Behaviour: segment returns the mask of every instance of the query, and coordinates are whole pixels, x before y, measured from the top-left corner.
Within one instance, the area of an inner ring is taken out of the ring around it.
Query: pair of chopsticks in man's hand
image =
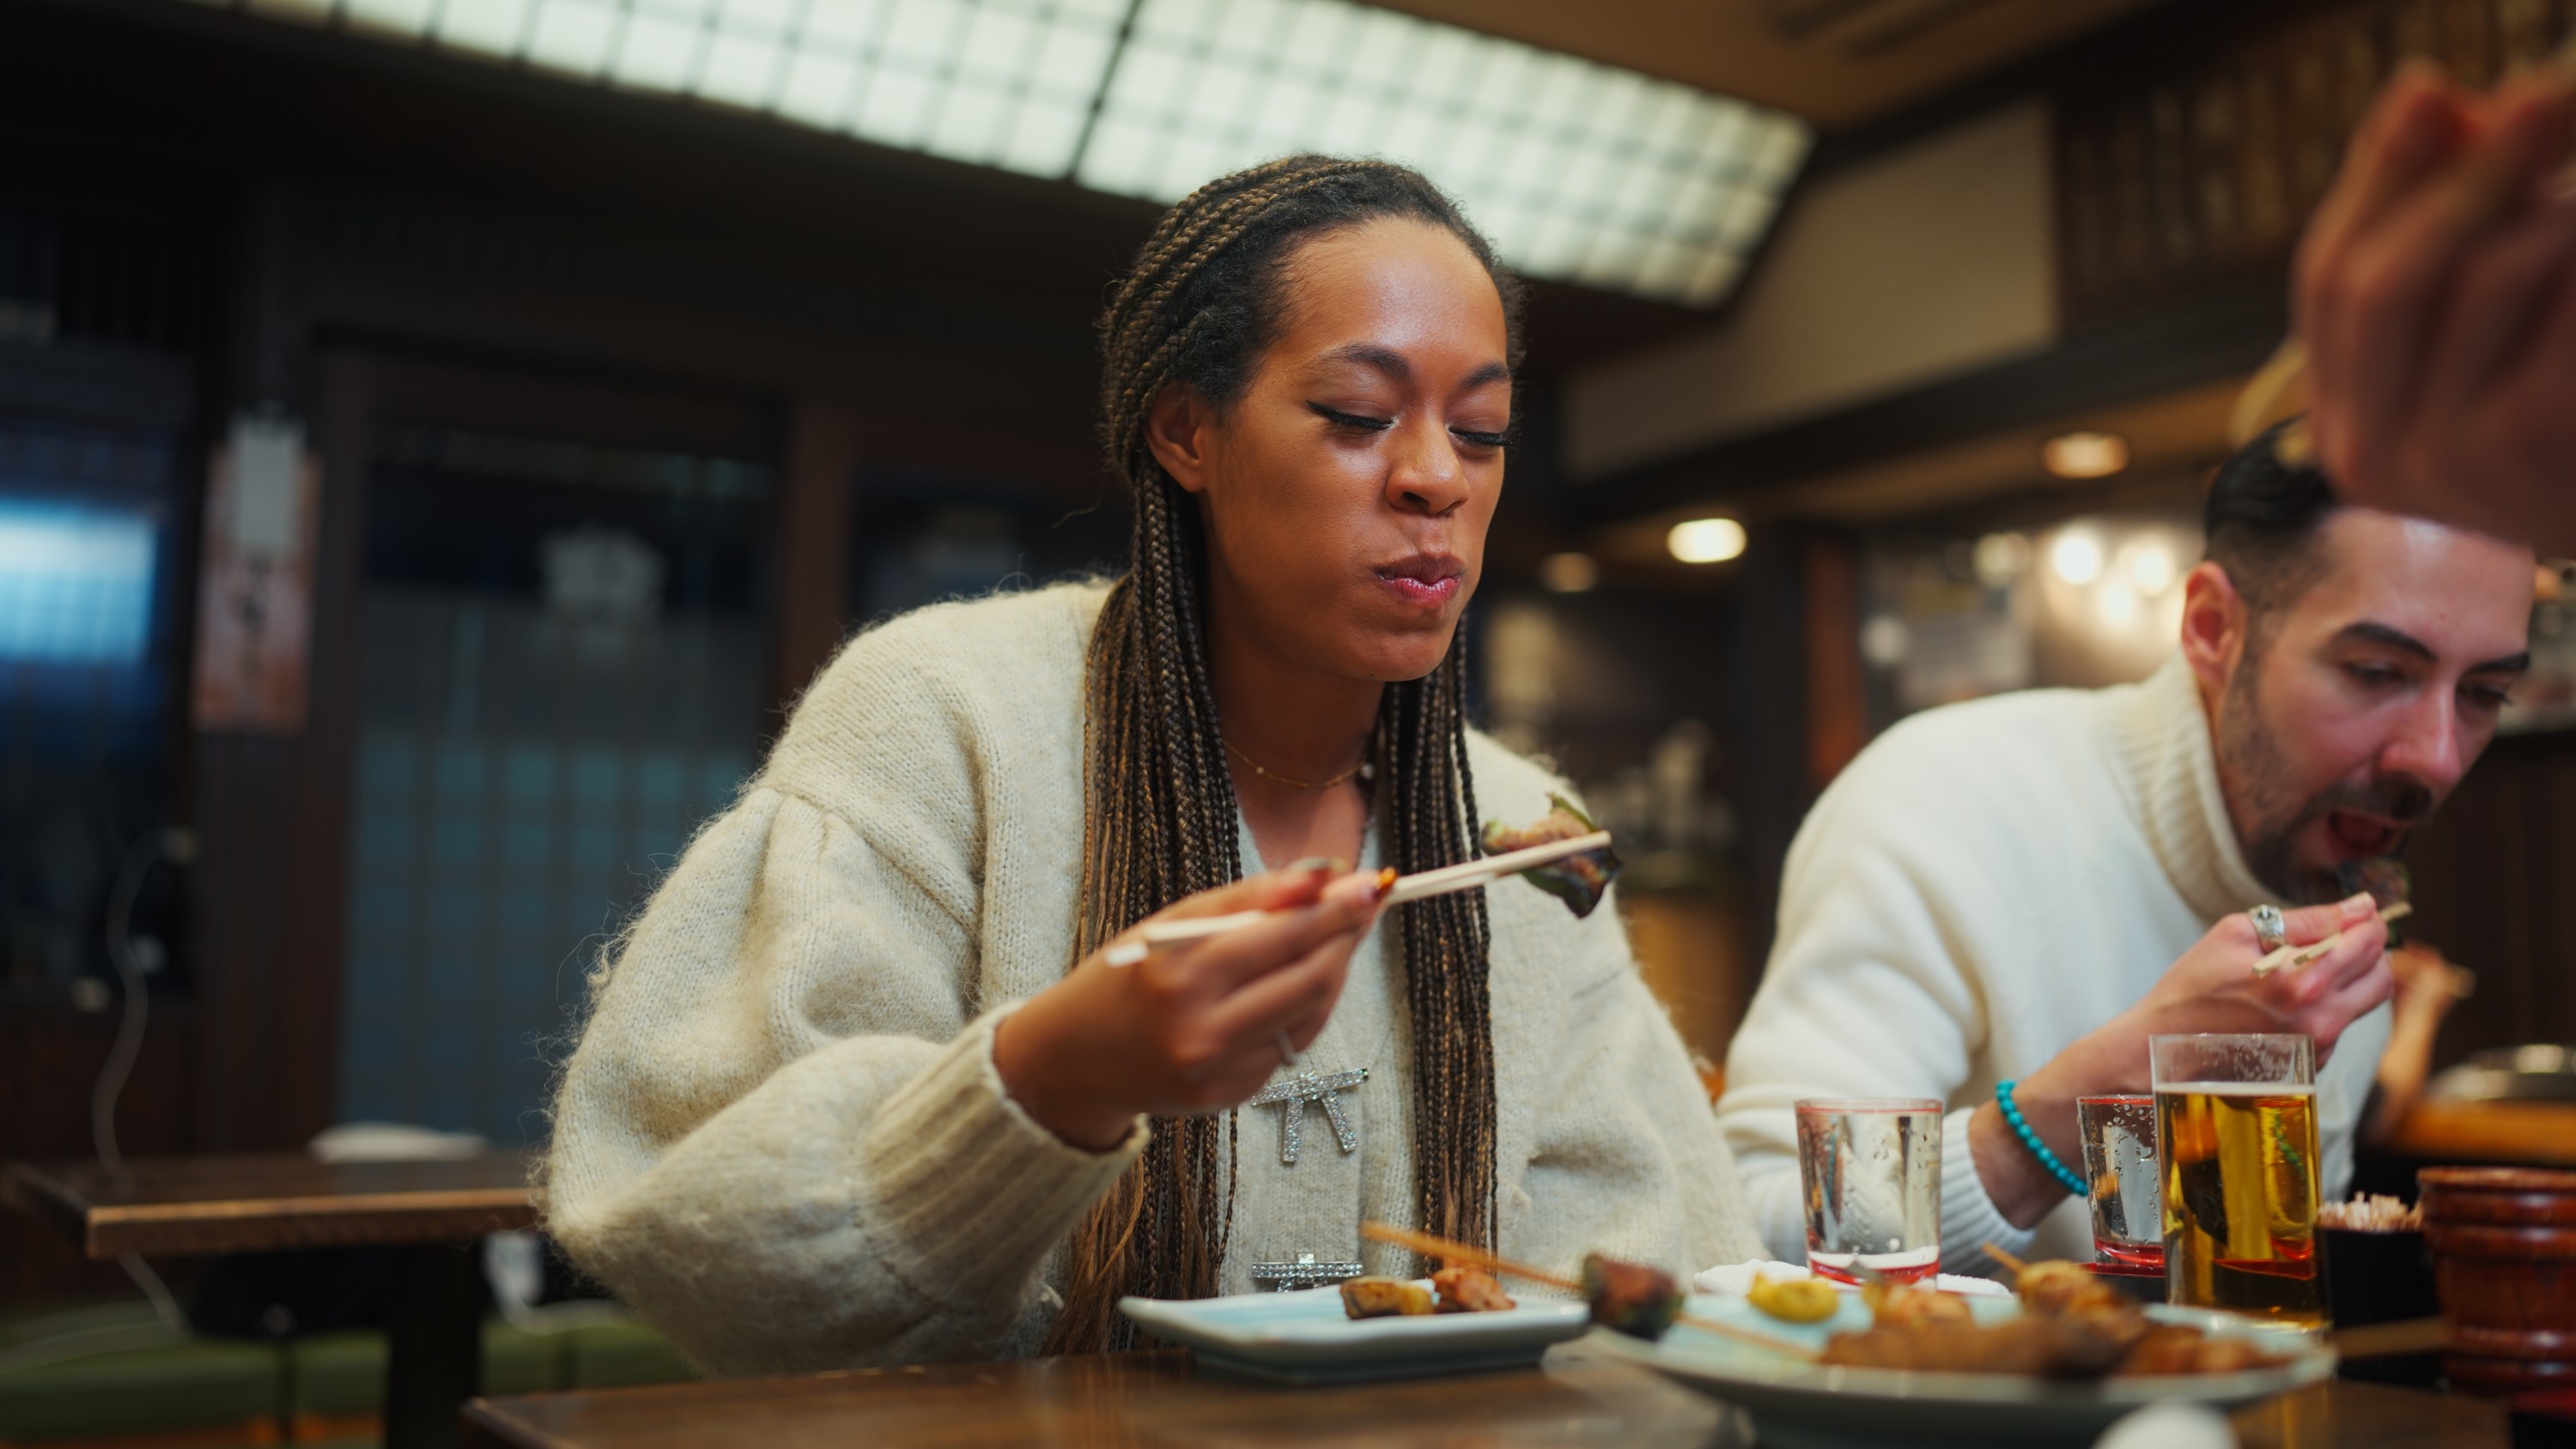
[[[1483,886],[1507,876],[1611,846],[1609,831],[1596,832],[1396,878],[1382,900],[1388,906]],[[1105,963],[1114,967],[1132,965],[1145,959],[1157,947],[1215,936],[1254,924],[1273,913],[1256,910],[1147,923],[1128,939],[1112,944],[1102,953]]]

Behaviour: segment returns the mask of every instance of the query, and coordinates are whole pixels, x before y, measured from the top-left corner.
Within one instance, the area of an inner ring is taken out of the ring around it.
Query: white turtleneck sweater
[[[1786,863],[1775,949],[1730,1053],[1720,1116],[1770,1252],[1793,1262],[1805,1254],[1793,1102],[1805,1096],[1929,1096],[1948,1105],[1942,1149],[1942,1263],[1952,1271],[1981,1271],[1987,1242],[2018,1254],[2089,1260],[2093,1251],[2086,1203],[2070,1197],[2030,1231],[2011,1227],[1988,1196],[1968,1150],[1966,1122],[2001,1080],[2021,1078],[2136,1001],[2222,916],[2275,896],[2250,875],[2223,800],[2196,682],[2178,655],[2143,683],[2095,691],[2037,690],[1933,710],[1902,722],[1868,747],[1827,790],[1798,833]],[[2325,1193],[2339,1197],[2350,1179],[2352,1136],[2390,1026],[2385,1006],[2354,1023],[2318,1075]]]
[[[1114,1151],[1087,1153],[1059,1140],[1011,1101],[990,1060],[994,1022],[1071,966],[1082,834],[1084,650],[1105,589],[1078,584],[922,610],[857,637],[803,697],[783,738],[733,809],[704,827],[593,982],[593,1012],[560,1087],[545,1197],[548,1224],[573,1257],[710,1371],[735,1374],[1028,1354],[1057,1310],[1069,1229],[1143,1147],[1144,1122]],[[1642,984],[1611,901],[1582,921],[1535,888],[1507,881],[1488,890],[1501,1250],[1531,1262],[1569,1266],[1593,1248],[1686,1271],[1758,1255],[1731,1160],[1681,1042]],[[1383,923],[1354,955],[1344,996],[1304,1061],[1318,1073],[1367,1066],[1368,1082],[1340,1096],[1359,1146],[1345,1155],[1320,1111],[1309,1111],[1296,1165],[1280,1163],[1280,1108],[1245,1108],[1224,1290],[1249,1291],[1253,1264],[1309,1253],[1394,1272],[1407,1258],[1357,1235],[1363,1218],[1415,1224],[1414,1139],[1410,1105],[1410,1043],[1398,951]],[[1541,817],[1562,782],[1477,733],[1468,742],[1482,814],[1514,823]]]

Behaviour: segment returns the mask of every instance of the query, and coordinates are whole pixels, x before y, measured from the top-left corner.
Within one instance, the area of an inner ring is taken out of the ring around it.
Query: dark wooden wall
[[[2453,1010],[2439,1038],[2435,1061],[2447,1063],[2480,1048],[2543,1041],[2576,1042],[2576,731],[2500,738],[2490,748],[2407,852],[2418,910],[2413,934],[2479,975],[2478,992]]]

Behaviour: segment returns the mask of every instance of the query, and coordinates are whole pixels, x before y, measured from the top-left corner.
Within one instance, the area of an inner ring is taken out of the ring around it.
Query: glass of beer
[[[2165,1262],[2154,1097],[2145,1095],[2080,1096],[2076,1101],[2097,1255],[2102,1262],[2132,1268],[2161,1270]]]
[[[1903,1283],[1935,1277],[1940,1261],[1940,1153],[1943,1130],[1943,1104],[1932,1098],[1803,1099],[1795,1103],[1809,1267],[1821,1276],[1853,1284],[1872,1272]]]
[[[2150,1045],[2162,1179],[2162,1216],[2169,1303],[2235,1311],[2288,1329],[2319,1329],[2327,1324],[2321,1261],[2316,1250],[2320,1168],[2312,1040],[2304,1035],[2215,1035],[2153,1036]]]

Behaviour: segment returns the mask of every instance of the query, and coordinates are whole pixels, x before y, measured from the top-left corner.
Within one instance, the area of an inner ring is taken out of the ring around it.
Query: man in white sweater
[[[2179,654],[2140,685],[2023,693],[1929,711],[1875,741],[1824,793],[1787,858],[1775,949],[1730,1055],[1721,1119],[1768,1247],[1795,1262],[1805,1249],[1792,1103],[1809,1095],[1932,1097],[1948,1105],[1942,1151],[1942,1263],[1953,1271],[1982,1270],[1988,1243],[2022,1255],[2091,1258],[2088,1212],[2004,1119],[1996,1089],[2004,1082],[2043,1143],[2080,1174],[2075,1097],[2148,1088],[2148,1036],[2193,1031],[2302,1031],[2317,1039],[2326,1193],[2340,1197],[2350,1177],[2353,1132],[2388,1031],[2384,929],[2336,883],[2342,862],[2393,853],[2454,787],[2490,739],[2504,695],[2525,669],[2535,559],[2521,544],[2337,503],[2318,474],[2281,468],[2264,439],[2221,471],[2207,505],[2208,558],[2188,578]],[[2341,948],[2305,971],[2252,977],[2262,949],[2247,909],[2279,902],[2295,940],[2354,925]]]

